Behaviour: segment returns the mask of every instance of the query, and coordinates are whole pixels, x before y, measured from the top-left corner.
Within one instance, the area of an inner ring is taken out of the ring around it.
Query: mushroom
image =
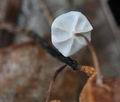
[[[58,50],[60,52],[66,57],[70,56],[74,54],[80,50],[82,48],[87,45],[86,41],[85,40],[82,36],[78,36],[75,34],[79,34],[78,33],[82,35],[83,35],[88,38],[89,42],[91,39],[91,32],[93,29],[93,28],[86,17],[81,13],[76,11],[70,11],[70,12],[63,14],[59,16],[53,21],[51,30],[52,34],[52,42],[53,44]]]
[[[52,42],[55,47],[56,48],[57,48],[59,52],[60,52],[66,57],[70,56],[74,54],[84,47],[84,46],[88,45],[88,47],[91,53],[93,61],[94,67],[96,68],[97,76],[96,83],[99,85],[104,87],[105,85],[103,83],[102,76],[103,78],[100,68],[99,63],[96,52],[93,46],[90,41],[91,41],[91,32],[93,29],[92,25],[91,25],[86,17],[80,12],[74,11],[70,11],[70,12],[63,14],[59,16],[53,21],[51,29],[52,35]]]

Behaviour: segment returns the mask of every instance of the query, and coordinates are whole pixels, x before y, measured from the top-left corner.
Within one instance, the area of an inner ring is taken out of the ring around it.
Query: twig
[[[55,48],[49,45],[47,41],[43,38],[38,35],[40,34],[35,33],[35,32],[28,29],[17,27],[13,26],[10,24],[4,22],[0,22],[0,30],[5,30],[11,32],[11,33],[15,33],[15,34],[19,33],[27,35],[27,36],[32,38],[33,40],[34,38],[34,42],[35,41],[51,55],[59,60],[63,62],[69,66],[74,70],[78,68],[78,65],[80,66],[77,61],[69,57],[65,57]]]
[[[47,94],[46,101],[44,102],[49,102],[50,97],[51,93],[52,90],[57,77],[60,73],[61,72],[65,69],[67,65],[65,65],[61,66],[58,70],[57,69],[49,85],[48,91]]]

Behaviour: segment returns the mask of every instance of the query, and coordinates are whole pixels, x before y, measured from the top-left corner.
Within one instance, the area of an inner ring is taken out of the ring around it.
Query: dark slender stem
[[[65,69],[67,65],[65,65],[61,66],[59,69],[58,67],[58,71],[57,69],[49,85],[48,91],[47,95],[46,100],[45,102],[49,102],[50,97],[51,93],[52,90],[57,77],[60,73],[61,72]]]
[[[80,66],[77,61],[69,57],[64,57],[57,49],[52,46],[49,45],[48,41],[43,38],[39,36],[40,35],[35,32],[27,29],[26,29],[13,26],[9,24],[7,24],[3,22],[1,22],[0,25],[1,25],[0,28],[2,30],[6,30],[12,33],[14,32],[15,34],[19,33],[29,36],[27,37],[32,37],[30,38],[34,39],[35,42],[41,46],[42,46],[42,48],[46,50],[49,54],[61,61],[69,66],[74,70],[78,68],[78,64],[80,68],[81,64]]]
[[[68,57],[64,57],[57,49],[49,45],[47,41],[44,39],[38,36],[39,35],[34,32],[30,32],[32,33],[28,33],[28,36],[33,37],[31,38],[36,39],[34,40],[40,44],[40,46],[41,46],[51,55],[56,58],[57,58],[61,61],[73,68],[75,70],[76,69],[78,65],[77,61],[72,59],[73,58]]]

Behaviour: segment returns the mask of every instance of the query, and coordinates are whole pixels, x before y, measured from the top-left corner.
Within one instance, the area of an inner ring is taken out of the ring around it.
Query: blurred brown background
[[[43,37],[50,41],[50,28],[52,20],[59,15],[63,13],[67,12],[71,10],[76,10],[81,12],[87,16],[89,20],[92,24],[94,28],[92,35],[92,43],[97,50],[97,54],[99,58],[100,63],[102,72],[105,77],[119,77],[120,73],[120,68],[119,70],[120,62],[120,28],[119,30],[120,22],[120,9],[118,0],[0,0],[0,20],[4,20],[18,26],[23,27],[27,27],[33,30],[39,34],[39,36]],[[9,34],[9,32],[4,31],[0,31],[0,84],[0,102],[44,102],[48,86],[51,78],[56,69],[60,67],[62,63],[55,59],[41,48],[39,47],[29,38],[20,34],[17,35],[13,34]],[[77,72],[73,72],[69,67],[68,69],[61,73],[57,79],[57,82],[55,83],[55,87],[52,94],[51,99],[59,99],[63,102],[78,102],[78,97],[87,77],[82,73]],[[91,55],[86,47],[72,57],[78,60],[81,64],[88,65],[92,65]]]

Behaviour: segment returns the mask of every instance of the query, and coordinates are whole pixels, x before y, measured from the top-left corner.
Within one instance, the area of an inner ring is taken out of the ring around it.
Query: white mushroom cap
[[[76,11],[72,11],[67,13],[66,13],[59,16],[54,20],[52,26],[51,30],[52,34],[52,42],[55,47],[65,56],[67,57],[72,55],[74,54],[82,48],[87,45],[87,44],[84,38],[80,36],[76,36],[76,33],[84,34],[84,36],[86,36],[89,40],[90,42],[91,38],[91,31],[93,28],[86,17],[81,13]]]

